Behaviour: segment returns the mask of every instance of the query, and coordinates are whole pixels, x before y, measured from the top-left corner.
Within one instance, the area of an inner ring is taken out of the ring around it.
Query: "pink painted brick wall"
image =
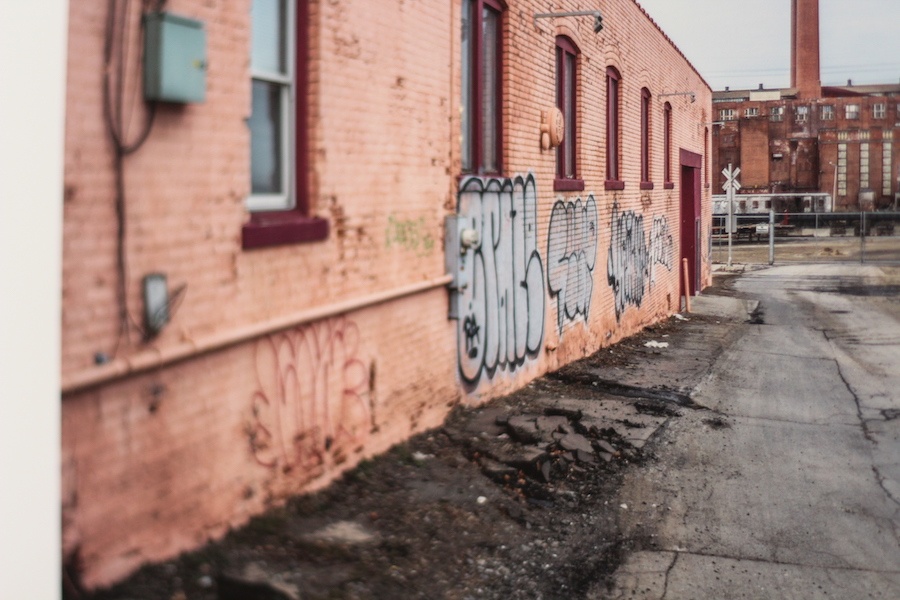
[[[310,168],[312,213],[328,219],[332,230],[326,241],[249,251],[240,249],[249,176],[249,1],[170,0],[168,10],[205,21],[209,59],[206,103],[186,106],[161,106],[146,145],[126,158],[128,303],[132,320],[141,320],[140,278],[148,272],[166,272],[171,287],[187,286],[169,325],[152,343],[118,336],[115,189],[112,146],[104,129],[101,92],[106,1],[70,3],[70,17],[63,287],[63,512],[65,553],[79,559],[87,586],[111,583],[140,565],[199,545],[291,494],[324,486],[345,469],[416,432],[438,425],[456,402],[478,403],[520,387],[535,377],[630,334],[679,308],[679,148],[704,154],[703,123],[709,121],[710,88],[632,1],[604,6],[605,30],[595,36],[590,18],[533,21],[530,16],[547,8],[536,1],[510,0],[504,24],[504,118],[507,176],[532,177],[535,192],[533,244],[540,263],[542,309],[527,316],[541,332],[534,349],[513,356],[518,368],[484,368],[469,382],[463,374],[461,323],[447,318],[448,292],[427,283],[444,275],[443,218],[457,211],[459,184],[460,4],[397,0],[375,3],[362,0],[311,2]],[[579,46],[579,169],[587,188],[579,194],[552,192],[556,152],[539,150],[540,111],[555,104],[555,35],[569,34]],[[643,299],[618,311],[607,274],[614,219],[627,213],[643,223],[642,237],[653,250],[654,222],[665,222],[672,239],[668,266],[655,263],[641,280]],[[581,263],[570,272],[590,279],[591,289],[568,287],[568,296],[589,300],[583,311],[566,312],[562,294],[548,289],[560,270],[548,259],[566,255],[572,239],[566,220],[552,219],[554,206],[584,206],[591,196],[597,209],[590,242],[579,247],[595,249],[592,269]],[[612,63],[622,72],[622,192],[605,192],[605,68]],[[646,86],[653,92],[652,191],[639,191],[639,90]],[[290,316],[421,283],[422,292],[294,324]],[[662,110],[665,99],[673,104],[675,190],[662,189]],[[138,132],[144,116],[133,64],[126,82],[131,140]],[[659,93],[690,90],[698,95],[693,105],[685,97],[656,98]],[[702,197],[703,240],[711,212],[707,188]],[[128,370],[179,353],[178,357],[130,376]],[[98,351],[115,359],[109,365],[93,365]],[[130,39],[136,44],[138,15],[131,15]],[[705,244],[702,280],[710,280]],[[558,10],[580,9],[568,0]]]

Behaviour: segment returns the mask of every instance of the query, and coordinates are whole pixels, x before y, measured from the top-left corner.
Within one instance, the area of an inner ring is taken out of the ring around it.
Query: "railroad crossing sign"
[[[728,207],[726,228],[728,235],[728,266],[732,267],[732,234],[737,231],[737,219],[734,210],[734,197],[736,192],[741,186],[737,178],[740,173],[740,168],[733,168],[730,162],[728,167],[723,169],[722,173],[726,180],[722,187],[727,195],[727,203]]]
[[[734,169],[730,163],[727,168],[723,169],[722,173],[726,180],[722,187],[725,192],[735,192],[739,190],[741,186],[737,178],[741,171],[739,167],[735,168]]]

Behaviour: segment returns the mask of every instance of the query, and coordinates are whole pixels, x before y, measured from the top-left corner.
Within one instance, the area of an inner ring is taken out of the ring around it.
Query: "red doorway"
[[[699,270],[701,263],[700,253],[701,247],[700,237],[701,233],[701,172],[703,160],[702,155],[680,149],[681,186],[680,237],[680,253],[679,268],[682,269],[683,259],[687,259],[689,294],[694,295],[699,292],[700,282],[700,275]],[[685,295],[683,276],[679,278],[681,295]]]

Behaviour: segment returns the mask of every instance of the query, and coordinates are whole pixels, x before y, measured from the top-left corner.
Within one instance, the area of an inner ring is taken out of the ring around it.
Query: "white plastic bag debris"
[[[670,343],[666,342],[658,342],[654,340],[644,343],[645,347],[652,348],[668,348]]]

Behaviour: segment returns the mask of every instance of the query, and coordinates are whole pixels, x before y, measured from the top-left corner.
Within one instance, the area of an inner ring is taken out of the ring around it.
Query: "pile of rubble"
[[[487,410],[467,428],[466,432],[448,432],[468,447],[470,457],[477,461],[485,475],[500,484],[520,487],[525,484],[524,478],[531,478],[537,482],[547,484],[596,465],[634,456],[634,448],[616,430],[603,420],[586,416],[582,410],[557,407],[545,407],[542,413],[529,413],[509,414],[496,410]]]

